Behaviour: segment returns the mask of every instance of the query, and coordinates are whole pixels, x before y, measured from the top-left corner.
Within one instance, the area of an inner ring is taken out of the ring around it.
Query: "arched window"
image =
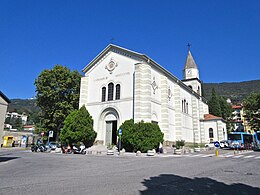
[[[106,87],[103,87],[102,90],[102,101],[103,103],[106,99]]]
[[[108,101],[109,101],[113,100],[114,86],[114,84],[113,83],[109,83],[108,86]]]
[[[119,100],[120,98],[120,84],[117,84],[116,87],[116,98],[114,99]]]
[[[197,92],[200,96],[200,87],[198,85],[198,89]]]
[[[186,113],[186,99],[184,99],[184,113]]]
[[[182,99],[182,112],[184,112],[184,101]]]
[[[213,129],[211,128],[209,128],[209,138],[214,138]]]
[[[188,113],[188,101],[186,104],[186,113]]]

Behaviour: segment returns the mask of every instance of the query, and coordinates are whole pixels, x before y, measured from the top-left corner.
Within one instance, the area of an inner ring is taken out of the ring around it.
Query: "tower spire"
[[[190,50],[191,44],[189,43],[187,44],[188,50],[189,52]]]

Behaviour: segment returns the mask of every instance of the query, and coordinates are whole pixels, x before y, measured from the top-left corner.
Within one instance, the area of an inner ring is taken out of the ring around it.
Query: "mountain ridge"
[[[255,92],[260,92],[260,80],[250,80],[252,81],[234,82],[210,83],[203,83],[203,92],[204,96],[206,99],[210,99],[212,90],[214,88],[217,94],[226,98],[230,98],[233,104],[234,103],[242,102],[244,98],[246,98],[250,93]],[[14,98],[16,99],[11,99],[11,102],[8,107],[8,112],[15,112],[20,113],[20,114],[24,112],[29,115],[29,114],[36,113],[40,111],[40,109],[36,104],[36,99],[24,99]]]

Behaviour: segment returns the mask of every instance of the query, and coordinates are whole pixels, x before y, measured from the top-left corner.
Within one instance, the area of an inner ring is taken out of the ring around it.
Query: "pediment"
[[[112,44],[110,44],[93,59],[86,67],[84,67],[82,71],[85,73],[101,62],[112,52],[128,57],[139,61],[143,61],[145,57],[145,55],[117,46]],[[106,69],[111,72],[112,71],[116,68],[117,64],[117,62],[112,58],[111,58],[109,63],[106,65]]]

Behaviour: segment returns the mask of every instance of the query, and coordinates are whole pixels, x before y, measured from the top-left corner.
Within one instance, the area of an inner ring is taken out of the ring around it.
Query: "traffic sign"
[[[220,144],[217,140],[215,143],[214,141],[214,146],[218,148],[220,147]]]
[[[122,133],[122,129],[120,128],[118,132],[118,133],[121,137]]]
[[[53,137],[53,131],[49,131],[49,137]]]

